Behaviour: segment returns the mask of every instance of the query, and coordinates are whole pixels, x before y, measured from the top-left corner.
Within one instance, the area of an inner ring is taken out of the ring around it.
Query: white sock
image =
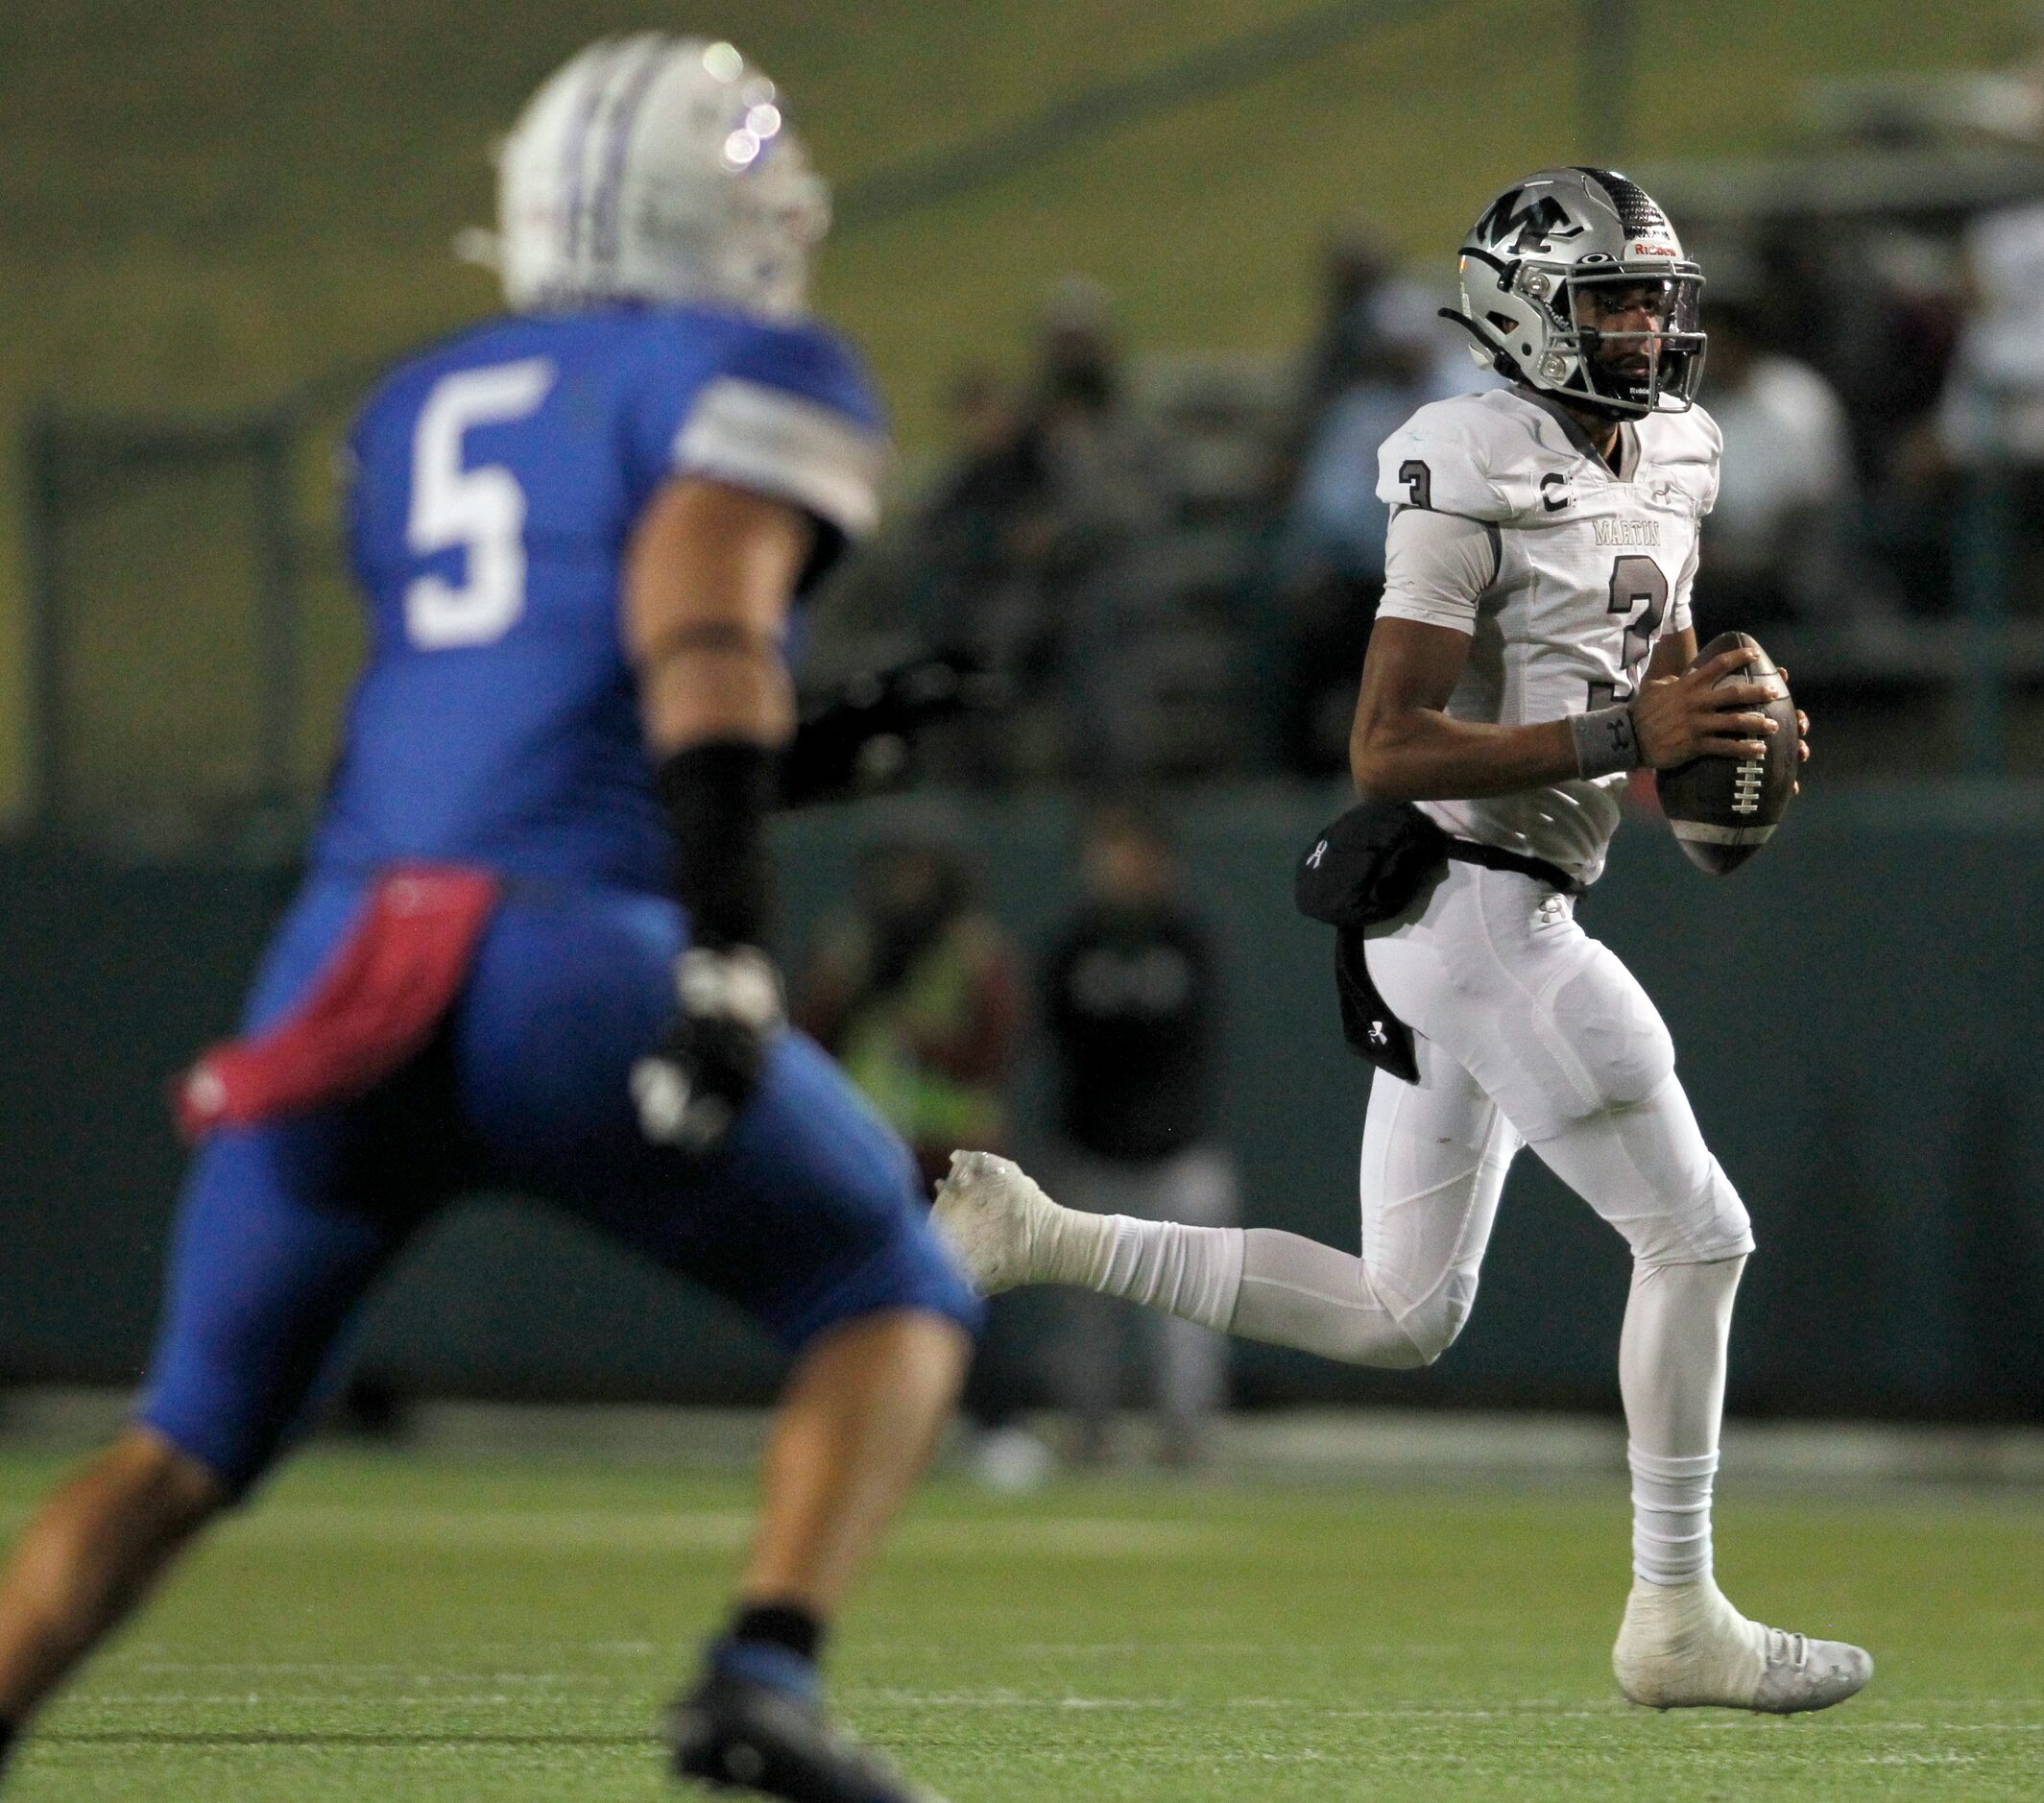
[[[1702,1263],[1635,1265],[1621,1344],[1620,1375],[1627,1423],[1634,1508],[1633,1563],[1636,1577],[1655,1585],[1677,1586],[1710,1578],[1712,1573],[1711,1504],[1717,1467],[1731,1310],[1744,1258]]]
[[[1230,1326],[1241,1282],[1243,1231],[1063,1210],[1053,1228],[1054,1243],[1041,1243],[1039,1264],[1053,1281],[1080,1286],[1225,1332]]]
[[[1686,1458],[1661,1457],[1628,1445],[1628,1462],[1632,1471],[1633,1534],[1633,1571],[1645,1582],[1665,1586],[1688,1584],[1713,1575],[1711,1512],[1713,1482],[1719,1457],[1716,1452]]]

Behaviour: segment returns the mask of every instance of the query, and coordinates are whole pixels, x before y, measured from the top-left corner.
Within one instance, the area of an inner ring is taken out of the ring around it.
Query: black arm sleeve
[[[772,882],[764,828],[777,788],[776,753],[765,745],[744,740],[716,740],[690,746],[671,755],[658,767],[657,784],[676,846],[676,893],[690,914],[693,943],[711,948],[762,944],[771,913]]]

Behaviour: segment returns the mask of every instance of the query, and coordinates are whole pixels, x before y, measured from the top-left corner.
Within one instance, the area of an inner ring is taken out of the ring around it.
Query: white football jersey
[[[1562,408],[1520,387],[1458,397],[1424,406],[1381,446],[1378,495],[1396,508],[1387,541],[1386,587],[1378,615],[1448,626],[1472,635],[1471,655],[1446,709],[1456,719],[1515,725],[1561,719],[1633,694],[1662,633],[1688,628],[1700,522],[1717,498],[1720,436],[1700,407],[1623,423],[1616,474]],[[1421,804],[1450,832],[1549,860],[1587,882],[1601,873],[1625,778],[1614,775],[1491,798]],[[1478,523],[1488,541],[1487,555],[1442,562],[1414,509]]]

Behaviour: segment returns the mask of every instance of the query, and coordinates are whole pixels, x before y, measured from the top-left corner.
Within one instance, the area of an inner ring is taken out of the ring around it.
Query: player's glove
[[[901,785],[911,773],[915,736],[926,728],[968,713],[994,709],[1007,704],[1007,684],[966,653],[940,653],[847,680],[803,718],[781,762],[781,793],[783,805],[794,806]]]
[[[722,948],[693,947],[680,956],[675,967],[679,1009],[656,1050],[634,1065],[631,1087],[643,1132],[651,1140],[699,1157],[716,1148],[757,1088],[769,1046],[785,1022],[780,976],[765,952],[747,945]]]

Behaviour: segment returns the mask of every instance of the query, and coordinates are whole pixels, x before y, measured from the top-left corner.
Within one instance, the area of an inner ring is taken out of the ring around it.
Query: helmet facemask
[[[829,185],[813,170],[803,143],[792,132],[785,132],[762,146],[733,184],[727,223],[720,241],[705,258],[710,272],[707,298],[745,303],[770,314],[792,314],[805,302],[811,260],[830,228],[831,213]]]
[[[1630,416],[1687,409],[1693,402],[1702,371],[1706,339],[1699,326],[1700,273],[1692,268],[1665,273],[1629,270],[1572,273],[1564,285],[1568,318],[1554,335],[1554,349],[1547,354],[1574,360],[1575,378],[1584,385],[1583,404]],[[1599,323],[1642,320],[1644,325]]]

